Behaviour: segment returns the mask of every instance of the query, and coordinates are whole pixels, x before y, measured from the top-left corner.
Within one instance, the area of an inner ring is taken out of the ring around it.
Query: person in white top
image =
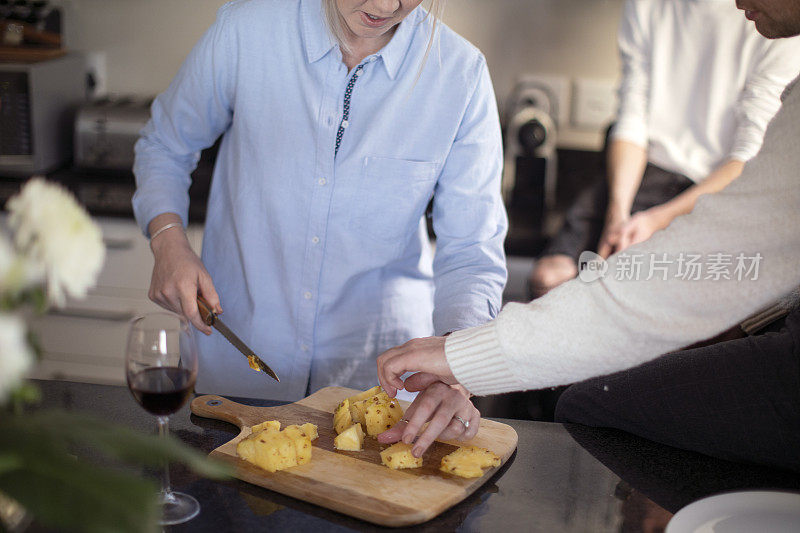
[[[603,258],[649,238],[655,231],[665,228],[676,217],[691,211],[699,194],[718,192],[740,174],[743,164],[759,151],[766,126],[780,105],[779,95],[800,67],[800,40],[769,41],[744,20],[730,0],[629,0],[625,3],[618,38],[622,69],[617,118],[607,145],[607,173],[596,180],[595,186],[582,192],[567,213],[563,229],[546,247],[530,275],[531,297],[538,297],[577,274],[577,259],[584,250],[597,251]]]
[[[675,353],[668,353],[724,330],[800,285],[800,76],[786,87],[782,107],[767,128],[762,149],[744,168],[741,177],[716,194],[702,196],[691,213],[677,218],[670,226],[646,241],[608,258],[607,270],[598,269],[594,281],[574,279],[528,304],[510,303],[488,324],[455,332],[449,336],[415,339],[378,356],[379,380],[391,396],[400,388],[411,390],[446,387],[459,383],[475,396],[541,388],[586,381],[568,388],[556,407],[558,419],[625,430],[663,443],[731,460],[752,462],[800,470],[800,312],[790,313],[780,331]],[[770,38],[800,35],[800,2],[796,0],[736,0],[760,33]],[[452,410],[440,405],[429,405],[406,415],[408,422],[380,435],[381,441],[413,441],[425,421],[431,422],[417,440],[412,452],[419,457],[444,427],[451,427]],[[640,276],[627,275],[638,256]],[[689,268],[691,256],[700,256],[699,269]],[[745,259],[747,269],[738,269],[739,258]],[[405,372],[420,372],[402,381]]]

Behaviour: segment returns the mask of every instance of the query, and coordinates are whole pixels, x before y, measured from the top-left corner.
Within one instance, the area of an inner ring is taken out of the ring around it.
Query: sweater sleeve
[[[754,59],[737,103],[737,125],[733,142],[728,158],[746,161],[753,157],[760,148],[767,125],[780,107],[780,96],[788,82],[792,80],[800,70],[800,36],[790,39],[770,40],[762,39],[760,52]]]
[[[680,218],[648,240],[610,258],[605,276],[590,283],[576,278],[529,304],[512,303],[506,306],[495,320],[483,326],[454,333],[446,340],[445,353],[454,375],[473,394],[489,394],[566,384],[626,369],[721,332],[800,284],[800,187],[797,182],[797,170],[800,166],[800,88],[789,92],[784,105],[769,126],[761,152],[746,165],[742,175],[722,192],[700,198],[693,212]],[[687,276],[687,256],[701,256],[701,269]],[[749,260],[747,271],[739,269],[739,259]],[[638,264],[638,275],[631,275],[633,265]]]
[[[622,69],[622,77],[618,93],[619,102],[616,123],[611,134],[613,139],[624,140],[646,148],[648,141],[648,118],[650,75],[650,64],[649,19],[642,10],[647,10],[650,3],[628,0],[624,6],[618,36],[618,45]]]

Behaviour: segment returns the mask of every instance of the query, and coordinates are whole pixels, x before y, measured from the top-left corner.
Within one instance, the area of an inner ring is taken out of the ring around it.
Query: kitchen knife
[[[266,364],[237,336],[217,317],[208,303],[202,296],[198,295],[197,302],[199,311],[204,323],[215,328],[219,332],[236,348],[248,359],[249,366],[254,370],[261,371],[280,382],[276,373]]]

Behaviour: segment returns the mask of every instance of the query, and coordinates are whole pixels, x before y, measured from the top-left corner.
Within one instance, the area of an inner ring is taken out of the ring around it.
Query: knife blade
[[[205,300],[202,296],[198,295],[197,300],[198,307],[201,317],[206,324],[214,328],[226,338],[226,340],[241,352],[248,360],[249,366],[254,370],[263,372],[279,382],[280,380],[275,372],[265,363],[235,334],[224,324],[212,310],[210,305]]]

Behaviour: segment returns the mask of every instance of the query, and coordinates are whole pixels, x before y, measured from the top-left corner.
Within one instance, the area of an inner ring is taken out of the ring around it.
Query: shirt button
[[[356,70],[355,75],[355,76],[359,76],[363,73],[363,69],[360,68]]]
[[[308,291],[306,291],[303,296],[306,300],[310,300],[312,297],[312,293]]]
[[[318,244],[320,242],[320,238],[316,236],[314,236],[311,240],[313,244]]]
[[[321,187],[322,186],[326,185],[327,181],[326,178],[319,178],[318,183]]]
[[[300,347],[303,352],[307,352],[309,350],[309,346],[306,344],[302,344]]]
[[[347,128],[349,125],[349,121],[347,120],[343,120],[341,124],[342,128]]]

